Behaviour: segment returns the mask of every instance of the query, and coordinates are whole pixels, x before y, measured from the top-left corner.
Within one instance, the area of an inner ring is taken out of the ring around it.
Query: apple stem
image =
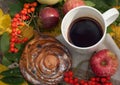
[[[102,61],[101,64],[102,66],[106,66],[107,65],[107,61],[105,60],[106,61]]]

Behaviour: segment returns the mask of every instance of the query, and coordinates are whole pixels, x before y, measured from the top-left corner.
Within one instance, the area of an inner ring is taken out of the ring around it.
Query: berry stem
[[[34,13],[35,12],[31,13],[31,17],[28,23],[29,26],[32,21],[34,17]]]

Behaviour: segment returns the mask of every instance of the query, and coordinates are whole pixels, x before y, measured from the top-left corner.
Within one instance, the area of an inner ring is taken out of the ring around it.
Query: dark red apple
[[[59,20],[59,16],[60,18],[59,13],[55,8],[50,7],[46,7],[42,9],[41,9],[39,13],[39,17],[42,24],[43,28],[51,28],[57,25],[57,24]]]
[[[82,0],[66,0],[66,1],[63,6],[63,13],[65,14],[72,9],[79,6],[85,5],[85,2]]]
[[[113,76],[111,75],[115,74],[116,70],[117,72],[118,66],[118,59],[116,55],[114,53],[107,49],[102,49],[104,50],[101,50],[93,55],[90,60],[90,65],[93,72],[98,76],[102,77]]]

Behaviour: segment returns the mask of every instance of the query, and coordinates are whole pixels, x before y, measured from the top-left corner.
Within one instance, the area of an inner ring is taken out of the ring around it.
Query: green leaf
[[[13,62],[19,62],[20,58],[26,44],[17,44],[17,46],[19,49],[20,50],[16,53],[10,53],[8,52],[3,55],[10,61]]]
[[[20,1],[25,3],[28,2],[35,2],[37,0],[20,0]]]
[[[112,7],[117,5],[117,1],[116,3],[117,0],[103,0],[105,3],[111,7]]]
[[[17,67],[15,68],[6,70],[0,73],[0,75],[8,77],[10,76],[21,77],[22,77],[19,67]]]
[[[16,44],[15,46],[19,51],[21,48],[21,44]]]
[[[95,5],[96,4],[91,1],[85,1],[85,4],[88,6],[90,6],[94,7]]]
[[[20,84],[24,82],[24,78],[20,77],[11,76],[9,77],[4,77],[0,80],[10,85],[22,85]]]
[[[3,65],[8,66],[11,64],[12,64],[12,62],[8,60],[5,56],[3,56],[2,63]]]
[[[9,49],[9,41],[10,37],[8,33],[4,33],[1,37],[0,44],[0,48],[2,53],[6,53]]]
[[[13,2],[10,1],[8,4],[9,8],[10,8],[10,12],[9,12],[12,17],[17,13],[21,12],[20,11],[23,7],[23,3],[22,3],[18,0],[17,1],[13,3]]]
[[[95,6],[94,7],[99,10],[99,11],[104,12],[109,9],[112,8],[104,1],[106,0],[89,0],[95,4]]]
[[[107,33],[113,32],[113,31],[110,26],[107,28]]]
[[[24,0],[27,2],[35,2],[37,0]]]
[[[18,62],[20,58],[22,53],[20,52],[16,53],[6,53],[5,56],[9,61],[14,62]]]

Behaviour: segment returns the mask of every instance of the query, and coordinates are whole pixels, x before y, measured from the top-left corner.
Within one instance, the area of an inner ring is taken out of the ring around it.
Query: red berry
[[[64,76],[67,77],[69,76],[67,71],[66,73],[65,71]]]
[[[82,85],[88,85],[88,83],[86,82]]]
[[[16,34],[12,32],[11,36],[13,37],[17,35]]]
[[[11,42],[15,42],[15,38],[11,38]]]
[[[25,42],[29,39],[27,38],[25,38],[24,37],[23,42]]]
[[[95,84],[98,85],[102,85],[99,83]]]
[[[93,81],[96,81],[96,78],[93,77],[89,80]]]
[[[30,12],[34,12],[35,10],[35,8],[33,7],[29,9],[32,11]]]
[[[16,31],[16,29],[12,29],[12,32],[15,33]]]
[[[74,85],[81,85],[79,83],[75,83]]]
[[[92,80],[91,85],[95,85],[97,84],[93,81]]]
[[[24,10],[20,10],[22,11],[19,13],[24,14]]]
[[[29,9],[26,11],[29,13],[31,13],[31,10]]]
[[[96,76],[95,81],[99,82],[101,80],[99,79],[101,78],[97,77]]]
[[[20,43],[20,40],[16,39],[16,43]]]
[[[15,17],[18,18],[21,16],[18,14],[16,14]]]
[[[75,78],[74,81],[74,83],[77,83],[78,82],[78,78]]]
[[[65,76],[64,81],[68,83],[69,82],[69,78],[67,76],[66,78]]]
[[[37,2],[34,2],[33,1],[32,6],[36,7],[37,6]]]
[[[24,15],[22,16],[21,17],[22,20],[26,20],[26,15]]]
[[[108,83],[104,83],[106,84],[102,84],[105,85],[110,85]]]
[[[20,26],[24,26],[26,24],[24,22],[20,22],[19,24]]]
[[[15,45],[15,43],[11,43],[10,46],[12,49]]]
[[[30,16],[26,16],[26,20],[29,20],[30,18]]]
[[[112,78],[110,77],[106,77],[107,80],[110,80]]]
[[[68,74],[69,76],[73,76],[73,72],[71,71],[69,71]]]
[[[112,83],[111,82],[107,82],[103,85],[112,85]]]
[[[14,22],[11,24],[12,28],[17,28],[18,27],[16,23],[17,22]]]
[[[70,79],[69,82],[71,84],[75,83],[74,82],[73,79]]]
[[[9,49],[11,50],[9,51],[14,52],[14,48],[13,47]]]
[[[73,80],[73,77],[71,76],[68,77],[70,78],[68,79]]]
[[[27,8],[23,8],[23,10],[27,12]]]
[[[108,80],[107,79],[103,77],[102,79],[101,77],[101,82],[104,83]]]
[[[21,30],[17,30],[17,33],[20,34],[21,34]]]
[[[84,84],[85,82],[85,80],[80,80],[80,84]]]
[[[24,4],[24,8],[27,8],[28,9],[30,5],[26,3]]]
[[[14,23],[15,22],[18,20],[18,19],[16,17],[12,19]]]
[[[14,52],[17,53],[18,51],[17,47],[16,49],[15,47]]]
[[[23,15],[28,13],[27,12],[26,10],[21,10],[21,14]]]

